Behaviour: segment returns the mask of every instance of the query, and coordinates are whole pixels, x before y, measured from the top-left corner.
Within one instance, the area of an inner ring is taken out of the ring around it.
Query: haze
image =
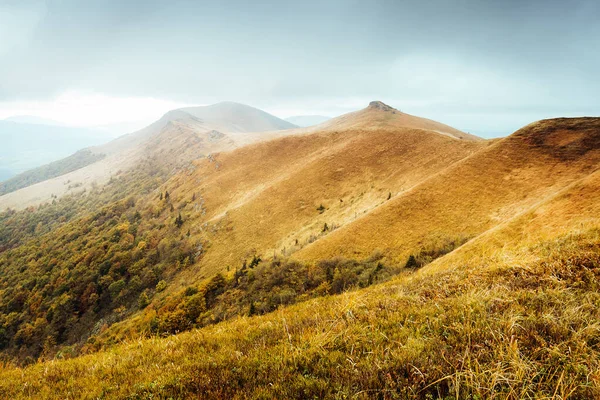
[[[414,1],[318,1],[282,2],[116,1],[91,2],[69,1],[8,1],[0,6],[0,119],[23,114],[50,119],[69,125],[88,127],[115,124],[139,127],[158,119],[163,112],[186,105],[203,105],[228,100],[249,104],[284,118],[299,115],[337,115],[360,108],[375,98],[407,112],[437,120],[483,137],[504,136],[531,121],[556,116],[598,115],[600,111],[599,55],[600,41],[600,4],[595,1]]]

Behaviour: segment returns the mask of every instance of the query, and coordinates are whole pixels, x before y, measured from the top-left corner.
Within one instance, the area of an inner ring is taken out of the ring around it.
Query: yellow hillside
[[[371,106],[361,112],[361,119],[350,128],[342,130],[325,130],[310,134],[294,135],[215,155],[209,159],[198,162],[196,171],[183,173],[170,180],[165,187],[186,221],[193,237],[199,237],[206,241],[207,251],[202,260],[183,280],[199,276],[207,276],[228,266],[235,267],[255,253],[270,257],[287,257],[313,242],[318,243],[337,229],[358,220],[390,199],[411,191],[418,185],[457,162],[487,146],[485,141],[461,140],[429,130],[398,126],[373,130],[371,127],[396,116],[394,109],[382,109]],[[380,246],[369,246],[370,253]]]
[[[345,226],[298,252],[295,257],[308,260],[326,258],[338,255],[360,258],[366,256],[376,248],[383,250],[391,257],[401,259],[429,240],[432,236],[449,237],[461,236],[473,237],[521,213],[595,170],[600,160],[600,119],[593,118],[563,119],[541,121],[530,125],[478,152],[405,192],[400,194],[363,217]]]
[[[42,363],[24,369],[6,368],[0,372],[0,393],[9,398],[151,398],[315,398],[466,398],[516,399],[527,398],[597,398],[600,394],[600,353],[597,347],[600,274],[597,267],[600,261],[599,174],[592,171],[510,220],[506,220],[459,249],[416,272],[403,274],[390,282],[369,288],[313,300],[260,317],[242,318],[168,338],[134,341],[99,353],[70,360]],[[580,144],[561,153],[582,154]],[[532,138],[522,131],[516,136]],[[549,128],[549,121],[536,125]],[[589,131],[584,140],[590,144]],[[546,138],[556,138],[551,132]]]

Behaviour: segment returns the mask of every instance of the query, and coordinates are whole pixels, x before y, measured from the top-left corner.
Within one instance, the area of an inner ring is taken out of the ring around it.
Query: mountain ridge
[[[277,136],[281,128],[295,128],[296,126],[256,108],[233,102],[223,102],[212,105],[172,110],[150,125],[138,131],[123,135],[105,144],[82,149],[91,152],[95,161],[75,170],[44,181],[33,181],[34,184],[0,196],[0,209],[12,208],[20,209],[49,201],[55,196],[80,192],[94,184],[104,185],[112,176],[120,174],[134,167],[142,159],[154,157],[153,154],[171,153],[172,158],[179,160],[178,165],[173,165],[168,168],[178,167],[212,152],[224,150]],[[214,137],[208,138],[213,130],[230,138],[215,142]],[[154,137],[160,137],[164,140],[159,147]],[[63,183],[72,181],[71,188],[77,185],[73,190]],[[158,162],[164,163],[168,160],[158,158]],[[47,176],[43,171],[37,176]],[[183,134],[186,138],[176,138]],[[151,143],[151,151],[146,148]],[[176,149],[177,142],[182,146]],[[31,181],[28,177],[25,182]]]

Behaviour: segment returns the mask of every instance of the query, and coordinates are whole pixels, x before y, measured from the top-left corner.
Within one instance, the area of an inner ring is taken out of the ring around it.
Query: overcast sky
[[[156,1],[0,0],[0,119],[15,114],[32,114],[76,125],[96,125],[133,121],[151,122],[170,108],[229,100],[250,104],[282,117],[300,114],[337,115],[366,106],[370,100],[381,100],[404,111],[442,121],[466,131],[485,136],[506,135],[530,121],[553,116],[600,115],[600,1],[579,1],[391,0],[329,1],[325,0],[267,1]]]

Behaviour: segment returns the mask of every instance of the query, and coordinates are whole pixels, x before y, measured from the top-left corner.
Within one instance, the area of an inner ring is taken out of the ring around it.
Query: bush
[[[157,292],[161,292],[165,290],[167,286],[167,283],[163,280],[162,280],[158,282],[156,286],[156,290]]]

